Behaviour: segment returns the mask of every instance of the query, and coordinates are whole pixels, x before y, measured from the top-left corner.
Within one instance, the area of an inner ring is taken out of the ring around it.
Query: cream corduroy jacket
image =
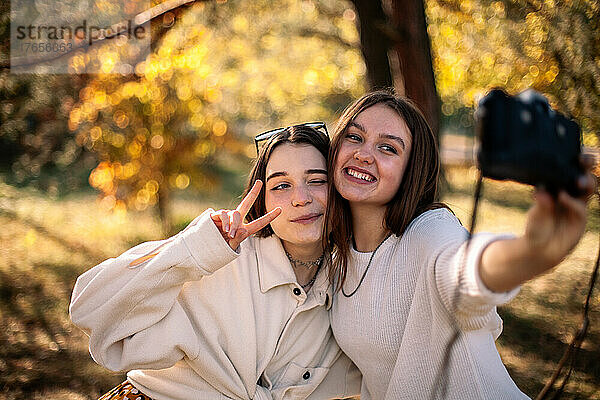
[[[80,276],[74,288],[70,308],[71,320],[90,336],[90,354],[96,362],[113,371],[128,371],[128,380],[145,394],[157,400],[226,399],[322,399],[359,394],[361,377],[357,369],[341,351],[333,338],[327,310],[331,305],[332,298],[326,268],[322,268],[308,295],[297,283],[292,268],[277,237],[262,238],[250,237],[243,242],[237,252],[229,247],[210,218],[211,210],[207,210],[182,231],[170,239],[140,244],[116,258],[108,259]],[[157,253],[138,265],[133,261]]]

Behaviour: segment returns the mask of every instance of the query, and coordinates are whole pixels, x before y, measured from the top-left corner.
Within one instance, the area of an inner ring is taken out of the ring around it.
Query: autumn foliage
[[[333,120],[336,110],[364,91],[363,78],[365,68],[358,49],[352,46],[357,37],[353,13],[346,5],[331,1],[329,13],[338,13],[336,18],[325,17],[311,2],[232,2],[226,5],[200,3],[188,9],[162,39],[153,53],[135,67],[136,75],[103,74],[92,80],[79,94],[80,101],[69,114],[69,129],[77,132],[77,142],[99,154],[100,162],[90,175],[90,184],[102,192],[106,203],[118,208],[132,207],[138,210],[167,201],[169,191],[193,186],[201,191],[213,191],[219,182],[219,170],[227,163],[254,156],[255,149],[251,138],[262,130],[286,124],[310,120]],[[109,66],[117,63],[107,57],[103,62]]]

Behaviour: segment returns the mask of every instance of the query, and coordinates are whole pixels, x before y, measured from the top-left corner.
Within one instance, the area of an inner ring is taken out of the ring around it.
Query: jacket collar
[[[277,286],[291,284],[297,285],[296,277],[279,238],[272,234],[269,238],[256,238],[256,250],[258,265],[258,272],[261,292],[265,293],[269,290]],[[322,300],[321,303],[325,304],[327,309],[331,308],[332,292],[332,288],[328,281],[327,264],[324,264],[318,274],[311,291]]]
[[[279,238],[274,235],[264,238],[257,238],[257,254],[258,268],[261,292],[264,293],[276,286],[288,284],[292,284],[296,282],[296,278]]]

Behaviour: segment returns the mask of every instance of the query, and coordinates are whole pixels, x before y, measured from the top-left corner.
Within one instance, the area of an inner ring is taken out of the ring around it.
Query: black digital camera
[[[584,171],[579,159],[581,152],[580,128],[577,123],[552,109],[544,96],[532,90],[527,90],[516,96],[511,96],[499,88],[489,92],[480,102],[475,114],[477,134],[480,140],[480,147],[478,153],[478,164],[483,176],[500,180],[511,180],[532,185],[541,185],[549,192],[555,195],[562,189],[573,195],[578,195],[577,179]]]

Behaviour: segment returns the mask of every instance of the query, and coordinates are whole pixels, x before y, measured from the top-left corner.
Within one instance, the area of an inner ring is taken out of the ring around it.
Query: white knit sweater
[[[446,208],[425,212],[413,221],[402,237],[392,235],[377,250],[365,279],[356,293],[348,299],[337,291],[330,314],[334,334],[341,348],[354,362],[363,374],[361,400],[378,399],[429,399],[437,373],[442,363],[447,343],[453,332],[450,314],[454,299],[458,298],[458,306],[453,313],[461,329],[461,334],[454,346],[448,369],[447,399],[465,400],[472,399],[520,399],[527,398],[515,385],[501,361],[494,342],[502,330],[502,323],[495,306],[507,302],[518,293],[518,289],[505,293],[493,293],[484,286],[478,275],[478,265],[482,251],[489,243],[507,236],[480,234],[473,235],[466,262],[463,257],[467,232]],[[356,288],[372,253],[360,253],[353,249],[348,267],[348,275],[344,288],[347,295]],[[462,282],[459,295],[455,298],[459,276]]]

